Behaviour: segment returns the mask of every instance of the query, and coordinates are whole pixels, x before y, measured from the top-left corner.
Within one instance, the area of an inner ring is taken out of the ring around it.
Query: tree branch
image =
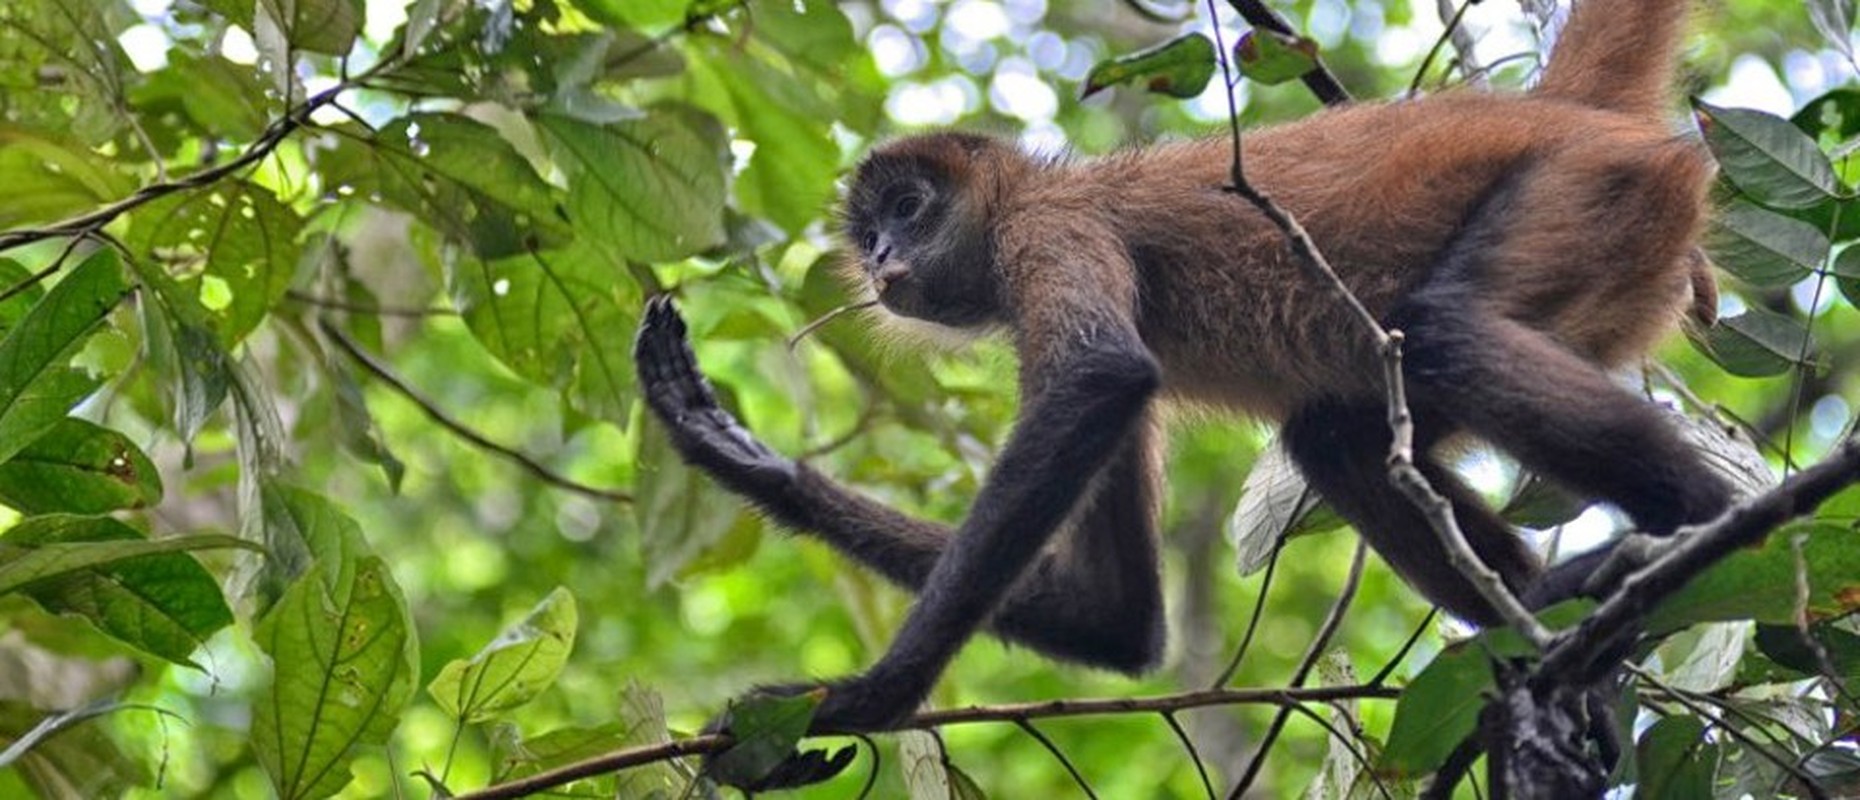
[[[319,318],[318,324],[321,331],[354,361],[421,409],[427,417],[469,443],[513,462],[545,483],[601,500],[618,503],[630,503],[634,498],[628,493],[591,486],[568,478],[522,452],[494,441],[454,418],[375,357],[364,350],[337,327]]]
[[[950,725],[989,722],[1019,723],[1036,719],[1096,715],[1165,713],[1200,707],[1254,704],[1287,705],[1348,699],[1394,699],[1401,691],[1387,687],[1358,685],[1296,689],[1212,689],[1148,697],[1062,700],[953,709],[920,713],[897,726],[894,730],[932,729]],[[615,751],[533,775],[458,795],[458,800],[500,800],[527,796],[567,783],[641,765],[690,756],[723,752],[736,744],[732,736],[709,734],[670,742]]]

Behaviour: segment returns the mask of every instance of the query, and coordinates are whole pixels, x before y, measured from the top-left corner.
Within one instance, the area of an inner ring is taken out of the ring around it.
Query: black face
[[[971,208],[953,175],[968,165],[948,163],[944,153],[912,152],[935,140],[903,140],[874,155],[862,164],[848,194],[844,219],[845,235],[858,252],[863,270],[882,304],[897,314],[955,327],[969,327],[994,322],[999,308],[997,275],[993,264],[990,226],[982,209]]]

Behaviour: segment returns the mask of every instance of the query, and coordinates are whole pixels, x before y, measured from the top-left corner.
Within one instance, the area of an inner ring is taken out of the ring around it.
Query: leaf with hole
[[[60,512],[87,514],[148,507],[159,501],[162,495],[161,477],[148,457],[123,434],[78,418],[59,419],[46,433],[0,466],[0,502],[29,514]]]
[[[1309,73],[1318,66],[1318,47],[1315,41],[1305,37],[1291,36],[1255,27],[1243,34],[1234,47],[1235,62],[1241,74],[1253,81],[1267,85],[1276,85],[1295,80]]]

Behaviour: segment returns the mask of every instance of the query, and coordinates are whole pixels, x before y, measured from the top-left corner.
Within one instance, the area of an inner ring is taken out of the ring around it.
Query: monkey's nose
[[[873,278],[876,287],[880,293],[884,292],[890,285],[909,276],[909,266],[900,263],[884,264],[881,257],[880,268],[874,273]]]

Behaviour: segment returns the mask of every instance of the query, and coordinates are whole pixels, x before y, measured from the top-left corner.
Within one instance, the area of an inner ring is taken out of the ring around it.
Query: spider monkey
[[[1385,478],[1390,433],[1375,347],[1325,289],[1298,267],[1279,229],[1225,187],[1231,152],[1221,138],[1175,143],[1088,160],[1044,159],[983,136],[935,132],[879,146],[856,170],[843,209],[852,280],[892,314],[951,328],[1005,333],[1018,348],[1021,416],[967,517],[955,528],[903,515],[765,447],[720,406],[697,367],[675,308],[663,297],[650,302],[635,347],[643,394],[685,458],[786,526],[808,533],[920,597],[887,652],[863,675],[828,683],[815,731],[879,730],[908,717],[964,642],[979,628],[1056,658],[1134,674],[1156,665],[1165,644],[1155,533],[1159,493],[1157,403],[1168,399],[1280,421],[1283,442],[1309,483],[1428,599],[1477,624],[1498,623],[1497,614],[1449,562],[1428,523]],[[1579,592],[1599,553],[1546,570],[1528,547],[1435,453],[1470,434],[1567,487],[1616,504],[1651,534],[1710,519],[1728,507],[1730,492],[1651,406],[1611,380],[1607,371],[1641,357],[1691,310],[1708,320],[1716,290],[1696,243],[1708,212],[1709,159],[1696,143],[1675,137],[1664,117],[1688,0],[1587,0],[1578,4],[1538,87],[1522,95],[1452,92],[1416,101],[1348,106],[1247,136],[1243,159],[1254,182],[1299,219],[1357,297],[1385,323],[1406,333],[1404,372],[1415,422],[1418,467],[1452,503],[1458,523],[1481,558],[1535,606]]]

